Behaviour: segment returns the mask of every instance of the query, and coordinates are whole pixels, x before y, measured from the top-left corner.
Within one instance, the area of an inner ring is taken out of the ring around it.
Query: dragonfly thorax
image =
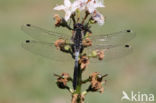
[[[82,39],[84,35],[83,31],[85,30],[83,30],[84,26],[83,25],[78,23],[79,24],[75,24],[74,28],[74,32],[73,37],[72,37],[75,48],[75,51],[80,51],[80,50],[82,47],[81,48],[82,44],[81,46],[82,42]]]

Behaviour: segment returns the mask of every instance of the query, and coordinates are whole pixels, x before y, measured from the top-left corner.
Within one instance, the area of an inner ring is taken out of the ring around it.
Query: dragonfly
[[[55,30],[51,31],[51,30],[44,29],[40,27],[30,24],[23,25],[21,28],[22,30],[23,31],[34,39],[35,40],[26,40],[26,41],[22,43],[22,47],[27,50],[31,52],[47,58],[51,59],[55,61],[59,61],[63,62],[67,61],[71,61],[75,60],[74,72],[73,77],[73,86],[76,90],[78,71],[78,67],[80,56],[80,55],[84,53],[88,55],[89,55],[95,50],[104,50],[104,57],[102,61],[99,62],[101,62],[118,58],[120,58],[127,55],[132,52],[132,48],[130,45],[124,44],[131,40],[135,37],[135,33],[131,30],[124,30],[122,31],[109,34],[93,35],[89,37],[92,42],[92,46],[85,48],[82,44],[82,43],[85,38],[85,32],[88,30],[85,30],[83,25],[78,23],[79,24],[75,24],[72,35],[63,33],[56,32]],[[56,48],[55,43],[58,39],[62,39],[65,40],[66,44],[64,44],[71,47],[71,48],[68,52],[65,50],[60,50]],[[90,61],[94,63],[96,61],[98,61],[98,59],[96,58],[90,58]]]

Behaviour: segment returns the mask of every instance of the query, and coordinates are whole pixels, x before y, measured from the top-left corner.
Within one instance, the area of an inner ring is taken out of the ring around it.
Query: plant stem
[[[90,78],[87,79],[82,81],[82,84],[84,84],[90,81]]]
[[[78,94],[77,103],[81,103],[81,97],[80,99],[81,95],[81,86],[82,82],[81,84],[82,80],[82,72],[80,64],[78,66],[78,75],[77,79],[78,77],[76,89],[75,92],[75,94]]]
[[[80,94],[81,92],[81,86],[82,76],[82,72],[80,67],[80,63],[79,65],[78,68],[78,79],[77,84],[76,93]]]
[[[72,14],[71,19],[72,17],[73,23],[73,29],[75,24],[76,24],[75,15],[76,14]]]
[[[86,10],[86,14],[82,21],[82,24],[84,24],[84,23],[87,18],[89,14],[88,10],[87,12]]]

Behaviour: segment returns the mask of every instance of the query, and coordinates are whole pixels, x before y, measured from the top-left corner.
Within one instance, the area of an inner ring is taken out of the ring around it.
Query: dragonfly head
[[[74,26],[75,31],[76,29],[83,30],[84,28],[84,26],[82,24],[78,23],[74,25]]]

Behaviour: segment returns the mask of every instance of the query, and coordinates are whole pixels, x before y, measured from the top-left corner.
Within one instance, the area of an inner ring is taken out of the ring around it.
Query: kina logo
[[[121,101],[128,100],[126,101],[139,102],[154,102],[155,101],[154,98],[154,94],[148,94],[139,92],[135,93],[136,92],[131,91],[130,95],[127,95],[129,94],[124,91],[122,91],[122,95],[123,95],[121,99]]]

